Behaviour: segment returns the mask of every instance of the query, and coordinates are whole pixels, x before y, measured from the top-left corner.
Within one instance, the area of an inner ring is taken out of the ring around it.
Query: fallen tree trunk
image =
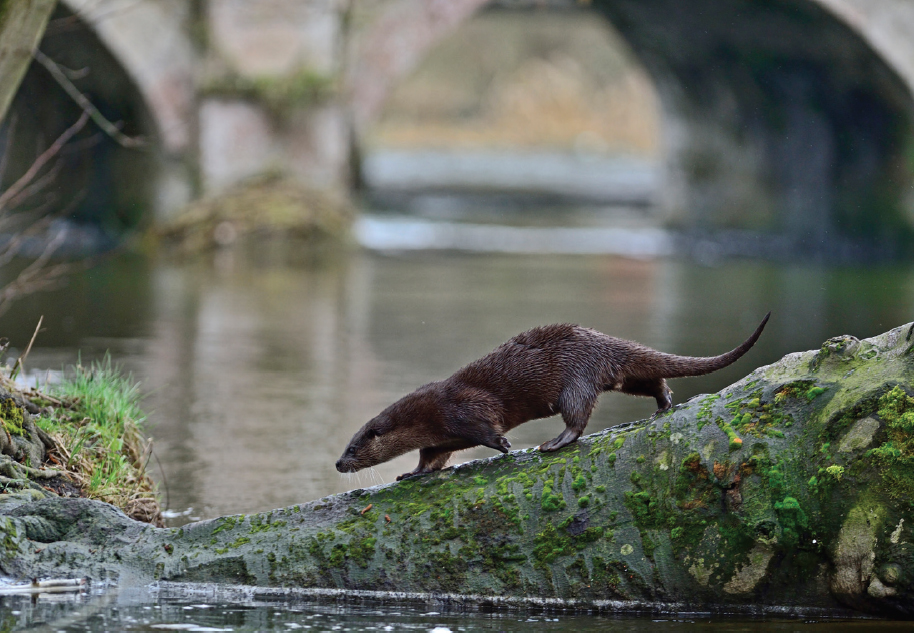
[[[591,435],[556,453],[517,452],[394,484],[356,491],[266,513],[226,517],[166,530],[132,522],[110,506],[85,500],[8,498],[0,508],[4,547],[0,551],[0,565],[5,574],[30,578],[63,573],[117,579],[123,584],[162,580],[410,592],[432,592],[571,600],[577,604],[618,609],[675,604],[683,608],[731,610],[796,608],[847,609],[897,617],[914,616],[914,417],[914,323],[862,342],[847,336],[828,340],[819,350],[789,355],[716,394],[698,397],[660,417]]]

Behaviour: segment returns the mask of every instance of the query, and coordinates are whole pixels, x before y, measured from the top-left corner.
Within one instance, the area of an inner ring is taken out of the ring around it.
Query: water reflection
[[[416,252],[391,256],[356,251],[311,259],[286,244],[264,246],[251,253],[225,252],[183,264],[128,256],[75,276],[65,288],[27,299],[3,317],[0,327],[16,344],[25,345],[40,314],[47,325],[30,357],[31,368],[59,368],[62,363],[99,357],[107,350],[142,381],[153,435],[171,510],[194,509],[172,522],[280,507],[392,478],[415,467],[417,454],[403,456],[368,473],[343,478],[333,466],[353,431],[388,404],[421,384],[443,378],[527,327],[569,320],[674,353],[708,355],[728,350],[744,339],[769,308],[774,316],[758,345],[739,363],[707,377],[671,381],[676,403],[700,392],[714,391],[786,353],[815,347],[828,337],[845,333],[869,337],[912,319],[913,275],[901,268],[837,269],[745,262],[709,267],[669,260],[633,260],[608,256],[542,256]],[[589,427],[591,431],[651,414],[653,401],[606,393]],[[562,422],[556,418],[519,426],[510,438],[515,448],[531,447],[558,434]],[[460,460],[493,455],[483,447],[460,454]]]

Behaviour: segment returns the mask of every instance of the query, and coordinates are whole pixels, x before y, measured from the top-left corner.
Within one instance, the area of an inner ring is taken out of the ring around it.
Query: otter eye
[[[351,455],[355,454],[355,447],[349,447],[347,450],[347,454]]]

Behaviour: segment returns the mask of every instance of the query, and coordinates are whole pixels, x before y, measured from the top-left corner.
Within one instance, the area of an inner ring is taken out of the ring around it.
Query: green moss
[[[711,421],[712,415],[711,410],[714,402],[721,397],[717,394],[712,394],[703,399],[696,417],[698,429],[701,430],[705,425]]]
[[[724,422],[722,418],[718,417],[716,421],[717,425],[725,432],[728,438],[729,442],[728,446],[730,451],[741,450],[744,441],[739,437],[730,424]]]
[[[574,550],[571,538],[566,534],[561,534],[553,524],[547,524],[542,532],[537,534],[534,540],[534,545],[532,555],[535,561],[543,568],[548,564],[554,562],[558,557],[572,554]]]
[[[212,534],[214,535],[220,532],[233,530],[237,524],[243,521],[244,515],[240,515],[238,516],[227,516],[222,519],[222,523],[218,527],[213,530]]]
[[[578,499],[578,505],[582,508],[583,508],[587,507],[590,503],[590,498],[587,496],[583,496]]]
[[[877,414],[886,424],[886,440],[879,446],[869,450],[867,454],[880,468],[887,493],[894,498],[905,497],[909,499],[914,498],[914,400],[897,384],[892,390],[879,397]]]
[[[233,96],[259,100],[277,113],[281,113],[295,106],[310,105],[321,101],[334,92],[336,82],[332,77],[304,67],[297,71],[281,77],[268,76],[250,77],[230,73],[204,82],[201,87],[201,93],[217,96]]]
[[[368,566],[368,564],[375,553],[376,538],[370,536],[361,539],[354,544],[350,545],[349,552],[349,556],[355,563],[364,568]]]
[[[24,431],[23,427],[24,420],[22,411],[12,398],[7,397],[0,401],[0,421],[5,429],[12,435],[24,436]]]
[[[641,455],[636,458],[636,462],[639,464],[643,464],[646,460],[645,456],[643,455]]]
[[[782,529],[783,538],[785,543],[792,546],[798,543],[801,536],[808,526],[808,518],[797,499],[793,497],[786,497],[780,502],[775,502],[774,507],[776,512]]]
[[[250,538],[243,536],[239,536],[236,540],[229,544],[224,548],[218,548],[215,550],[217,554],[225,554],[232,549],[235,549],[250,542]]]
[[[567,505],[566,504],[561,494],[554,494],[552,490],[552,480],[547,480],[544,484],[541,501],[541,508],[546,512],[553,512],[563,508]]]
[[[810,402],[820,395],[825,392],[825,388],[815,386],[806,391],[805,396]]]
[[[251,517],[251,524],[250,533],[253,534],[281,528],[285,526],[287,522],[280,520],[270,523],[270,515],[265,516],[261,515],[256,515]]]
[[[583,475],[579,475],[572,484],[572,489],[577,492],[581,491],[585,488],[587,483]]]
[[[612,452],[614,453],[610,453],[607,457],[607,460],[610,466],[613,466],[617,460],[617,456],[615,452]]]
[[[809,380],[800,380],[782,385],[775,393],[775,403],[780,404],[791,398],[795,399],[808,394],[816,387],[813,381]],[[817,396],[824,391],[824,389],[815,395]]]

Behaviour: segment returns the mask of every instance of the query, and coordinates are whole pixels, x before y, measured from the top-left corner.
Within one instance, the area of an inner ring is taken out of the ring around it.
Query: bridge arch
[[[157,3],[122,3],[63,0],[53,14],[39,48],[64,69],[78,89],[85,94],[106,118],[122,125],[122,131],[129,136],[142,136],[146,142],[140,148],[124,148],[90,123],[58,157],[62,165],[52,185],[57,198],[49,210],[63,212],[79,225],[102,229],[101,247],[123,232],[181,206],[190,198],[192,165],[188,164],[193,85],[181,77],[190,74],[189,66],[179,64],[181,46],[168,41],[180,33],[169,33],[167,20],[154,20],[162,6]],[[12,104],[9,128],[16,142],[11,147],[9,178],[24,171],[39,152],[79,117],[81,110],[39,63],[33,61]],[[144,46],[141,37],[156,43]]]
[[[23,209],[38,208],[63,216],[78,233],[71,232],[70,247],[76,250],[106,248],[115,242],[120,234],[145,220],[153,193],[150,176],[155,174],[155,129],[144,100],[117,60],[80,19],[62,6],[57,6],[38,48],[54,62],[103,116],[118,124],[122,132],[131,137],[141,136],[150,140],[148,145],[135,149],[123,147],[101,131],[90,121],[56,156],[46,183],[21,203]],[[33,60],[14,98],[2,132],[9,139],[6,178],[7,184],[25,173],[37,156],[82,115],[82,109],[41,64]]]
[[[196,59],[188,34],[190,3],[172,0],[158,0],[154,2],[123,2],[119,0],[61,0],[61,4],[92,30],[99,40],[113,55],[136,86],[146,103],[162,146],[168,153],[181,154],[192,144],[192,116],[195,100],[194,71]]]
[[[583,6],[613,24],[654,79],[662,106],[665,183],[660,208],[669,223],[687,228],[749,228],[788,232],[810,243],[820,242],[835,234],[893,236],[914,226],[910,191],[912,167],[907,160],[912,137],[914,49],[884,18],[891,13],[907,24],[914,22],[914,11],[893,0],[700,0],[595,0],[586,3],[548,2],[553,9],[577,10]],[[455,0],[451,2],[399,0],[361,34],[350,68],[348,94],[357,132],[378,115],[389,87],[419,62],[425,50],[485,5],[533,10],[544,3],[520,0]]]

